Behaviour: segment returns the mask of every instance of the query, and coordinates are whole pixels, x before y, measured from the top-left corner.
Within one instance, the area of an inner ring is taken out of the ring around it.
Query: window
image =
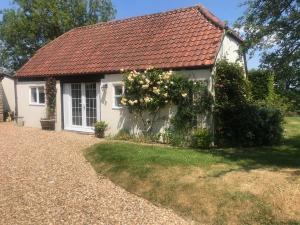
[[[42,87],[31,87],[30,90],[30,104],[42,105],[45,104],[45,91],[44,87],[40,86]]]
[[[121,101],[124,91],[124,86],[122,85],[114,85],[114,97],[113,102],[114,100],[113,107],[116,108],[121,108],[122,106]]]

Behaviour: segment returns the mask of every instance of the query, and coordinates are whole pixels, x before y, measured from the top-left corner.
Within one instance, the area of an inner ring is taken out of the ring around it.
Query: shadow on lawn
[[[260,168],[265,167],[285,168],[300,168],[300,136],[294,136],[287,139],[285,139],[283,145],[279,146],[267,147],[245,148],[218,149],[209,153],[211,153],[220,156],[241,166],[241,169],[248,170]]]

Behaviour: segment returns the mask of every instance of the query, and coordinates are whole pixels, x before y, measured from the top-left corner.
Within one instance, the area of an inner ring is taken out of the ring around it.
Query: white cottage
[[[205,79],[209,81],[210,90],[213,90],[213,76],[217,59],[226,58],[232,62],[238,61],[245,66],[245,58],[240,55],[239,48],[242,40],[221,21],[201,5],[166,12],[97,24],[73,29],[59,37],[42,48],[17,72],[17,94],[18,116],[24,117],[25,126],[40,127],[40,118],[45,117],[46,108],[45,103],[45,79],[50,76],[57,79],[56,130],[69,130],[85,132],[92,132],[94,123],[98,120],[106,121],[109,125],[109,133],[114,134],[124,128],[129,128],[132,124],[132,119],[127,110],[120,105],[119,100],[124,90],[122,79],[121,70],[143,70],[151,66],[162,69],[180,71],[195,79]]]

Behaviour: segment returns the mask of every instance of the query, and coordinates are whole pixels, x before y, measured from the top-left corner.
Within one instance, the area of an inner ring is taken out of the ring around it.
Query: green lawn
[[[156,204],[171,208],[183,217],[205,224],[300,224],[300,117],[286,118],[285,140],[282,146],[272,147],[238,149],[232,148],[200,151],[155,145],[145,145],[112,141],[96,145],[87,150],[86,156],[96,170],[127,190],[151,201]]]

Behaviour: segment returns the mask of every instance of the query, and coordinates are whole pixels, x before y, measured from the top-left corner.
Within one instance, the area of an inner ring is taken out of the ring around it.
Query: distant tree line
[[[111,20],[115,17],[116,11],[112,4],[111,0],[14,0],[12,8],[3,10],[0,15],[2,18],[0,21],[0,65],[13,70],[17,70],[40,48],[52,40],[64,33],[75,27],[97,23],[98,22]]]

